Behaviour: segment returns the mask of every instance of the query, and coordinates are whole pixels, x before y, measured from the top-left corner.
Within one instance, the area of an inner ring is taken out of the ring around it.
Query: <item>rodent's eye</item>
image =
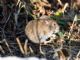
[[[52,26],[56,26],[58,24],[54,23],[53,22]]]
[[[50,39],[50,37],[45,40],[47,41],[51,40]]]

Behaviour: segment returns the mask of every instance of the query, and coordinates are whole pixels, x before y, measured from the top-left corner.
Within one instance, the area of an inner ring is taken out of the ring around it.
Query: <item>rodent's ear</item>
[[[49,23],[50,22],[46,20],[45,22],[48,26]]]

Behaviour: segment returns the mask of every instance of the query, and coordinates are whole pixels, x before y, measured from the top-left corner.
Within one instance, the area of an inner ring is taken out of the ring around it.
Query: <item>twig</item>
[[[71,35],[73,31],[74,24],[77,24],[75,23],[77,20],[77,15],[75,15],[72,25],[71,25],[68,37],[69,40],[71,36]]]
[[[80,51],[79,51],[76,57],[78,57],[80,55]]]
[[[67,59],[62,51],[60,51],[58,52],[60,60],[66,60]]]
[[[12,54],[12,52],[10,48],[9,49],[9,45],[6,40],[7,39],[3,39],[3,40],[5,43],[10,53]]]
[[[64,12],[68,6],[70,4],[66,3],[65,3],[64,7],[62,9],[62,13],[64,13]]]
[[[18,37],[17,36],[16,40],[22,53],[23,54],[25,54],[24,50]]]
[[[2,39],[3,37],[3,40],[5,43],[10,52],[11,54],[12,52],[10,48],[9,49],[9,44],[7,42],[5,38],[6,38],[5,35],[4,30],[6,25],[10,18],[12,13],[10,13],[4,25],[2,30],[3,34]],[[5,17],[4,18],[5,20]]]
[[[57,0],[60,5],[63,6],[63,4],[61,0]]]
[[[27,46],[28,40],[26,40],[24,46],[24,51],[26,56],[28,52],[27,53],[28,49],[28,44]]]
[[[0,49],[4,55],[5,52],[0,44]]]
[[[79,58],[80,52],[80,50],[76,56],[75,60],[80,60]]]
[[[19,0],[18,0],[17,4],[19,7],[17,11],[15,11],[14,16],[16,25],[18,24],[18,20],[17,22],[18,19],[18,16],[20,13],[21,8],[25,8],[26,10],[26,6],[25,3]]]
[[[44,55],[46,54],[42,51],[41,45],[42,47],[41,42],[39,48],[41,54]]]
[[[71,39],[70,38],[72,35],[74,24],[77,24],[75,23],[77,20],[77,15],[75,15],[72,25],[71,25],[69,33],[68,38],[70,40],[69,43],[69,47],[71,53]]]
[[[33,53],[34,53],[33,49],[29,46],[30,52]]]

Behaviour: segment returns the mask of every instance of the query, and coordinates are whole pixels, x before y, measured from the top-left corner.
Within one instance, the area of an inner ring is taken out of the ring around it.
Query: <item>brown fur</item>
[[[47,19],[42,19],[44,20],[33,20],[28,23],[25,29],[25,32],[28,37],[31,41],[35,43],[39,43],[41,40],[41,42],[46,41],[46,39],[50,37],[53,33],[55,33],[59,32],[59,26],[56,22],[56,21],[49,19],[51,20]]]

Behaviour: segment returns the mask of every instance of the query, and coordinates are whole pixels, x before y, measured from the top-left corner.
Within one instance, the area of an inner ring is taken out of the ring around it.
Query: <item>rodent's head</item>
[[[52,20],[45,20],[46,25],[47,25],[49,30],[54,32],[51,33],[58,33],[59,31],[59,26],[56,21]]]
[[[47,33],[43,36],[41,36],[41,43],[45,44],[50,43],[51,43],[51,39],[48,38],[51,38],[52,35],[53,37],[52,41],[53,40],[56,38],[56,33],[60,32],[59,31],[59,26],[56,21],[52,20],[44,20],[45,25],[46,29],[44,31]]]

